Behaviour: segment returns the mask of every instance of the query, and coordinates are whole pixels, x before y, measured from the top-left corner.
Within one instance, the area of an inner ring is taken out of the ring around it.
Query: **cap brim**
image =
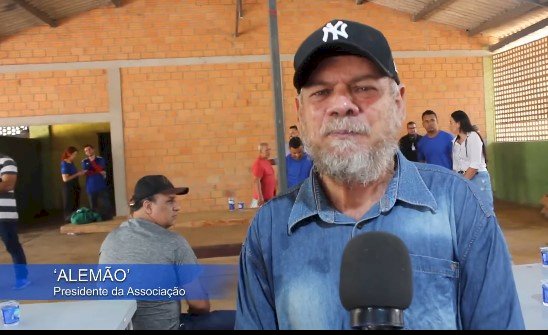
[[[177,187],[179,188],[174,188],[166,190],[161,192],[163,194],[169,194],[184,195],[188,193],[189,192],[189,188],[187,187]]]

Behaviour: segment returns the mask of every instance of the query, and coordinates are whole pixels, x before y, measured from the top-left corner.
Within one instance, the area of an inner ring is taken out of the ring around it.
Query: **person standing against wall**
[[[276,193],[276,182],[277,184],[275,173],[270,160],[270,155],[271,149],[267,143],[264,142],[259,144],[258,148],[259,152],[259,156],[254,162],[252,166],[253,184],[253,199],[250,207],[255,208],[261,206],[266,202],[274,197]]]
[[[286,141],[285,152],[286,156],[290,154],[290,149],[289,142],[292,138],[297,137],[301,136],[300,135],[298,128],[296,125],[291,125],[289,128],[289,138],[287,143]]]
[[[103,157],[95,155],[94,147],[90,144],[84,145],[84,151],[87,157],[82,162],[82,167],[86,175],[86,189],[89,199],[91,209],[101,215],[104,220],[109,220],[112,218],[113,214],[106,181],[106,161]]]
[[[416,128],[416,124],[413,120],[407,123],[407,132],[409,133],[400,138],[399,142],[399,146],[401,151],[406,158],[411,161],[418,162],[417,151],[418,143],[422,137],[422,136],[417,133]]]
[[[61,168],[61,175],[63,182],[63,199],[64,221],[70,223],[71,221],[71,214],[79,208],[80,191],[79,176],[85,175],[86,171],[78,171],[73,162],[78,152],[74,146],[70,146],[62,153]]]
[[[436,113],[431,110],[426,110],[422,115],[423,125],[427,132],[418,143],[418,161],[442,166],[448,169],[452,169],[452,145],[453,135],[439,129],[438,121]]]
[[[457,135],[453,143],[452,157],[453,163],[453,170],[457,172],[467,179],[471,181],[479,187],[491,209],[493,209],[493,196],[489,172],[486,167],[486,150],[483,140],[474,128],[467,114],[461,110],[457,110],[451,114],[450,125],[451,131]]]
[[[311,160],[308,155],[304,151],[302,140],[298,137],[292,137],[289,142],[290,153],[286,157],[286,168],[288,189],[299,184],[307,178],[309,177],[313,164]]]

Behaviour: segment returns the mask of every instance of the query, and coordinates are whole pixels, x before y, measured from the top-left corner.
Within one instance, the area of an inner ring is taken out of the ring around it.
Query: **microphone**
[[[403,312],[411,303],[413,291],[412,284],[412,275],[409,252],[404,243],[395,235],[384,232],[369,232],[357,236],[351,239],[344,250],[341,266],[339,293],[343,307],[350,312],[352,329],[381,330],[400,329],[404,327]]]

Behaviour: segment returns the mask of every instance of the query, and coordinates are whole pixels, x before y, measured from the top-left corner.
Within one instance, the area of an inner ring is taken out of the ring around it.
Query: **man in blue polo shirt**
[[[452,146],[453,136],[447,132],[439,130],[436,112],[427,109],[422,115],[423,125],[427,132],[426,135],[421,138],[418,143],[418,161],[445,167],[445,168],[452,169]]]
[[[289,142],[289,149],[290,153],[286,157],[286,163],[287,179],[288,189],[300,183],[306,179],[310,175],[310,171],[312,168],[312,162],[309,157],[304,151],[302,140],[298,137],[292,137]]]
[[[104,158],[100,156],[96,156],[92,145],[88,144],[84,146],[84,151],[87,157],[82,162],[82,167],[85,172],[86,170],[86,190],[89,200],[91,209],[101,215],[104,220],[108,220],[112,219],[113,214],[108,188],[106,181],[106,162]]]

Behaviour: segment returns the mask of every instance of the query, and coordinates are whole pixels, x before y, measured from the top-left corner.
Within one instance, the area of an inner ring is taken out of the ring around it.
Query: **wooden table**
[[[171,229],[176,230],[179,228],[202,227],[227,226],[232,225],[248,225],[256,212],[256,209],[234,210],[236,211],[221,210],[200,212],[180,213],[177,220]],[[79,225],[73,224],[67,224],[60,227],[60,233],[65,234],[77,234],[109,232],[118,227],[123,221],[127,220],[127,217],[118,217],[113,220]]]

